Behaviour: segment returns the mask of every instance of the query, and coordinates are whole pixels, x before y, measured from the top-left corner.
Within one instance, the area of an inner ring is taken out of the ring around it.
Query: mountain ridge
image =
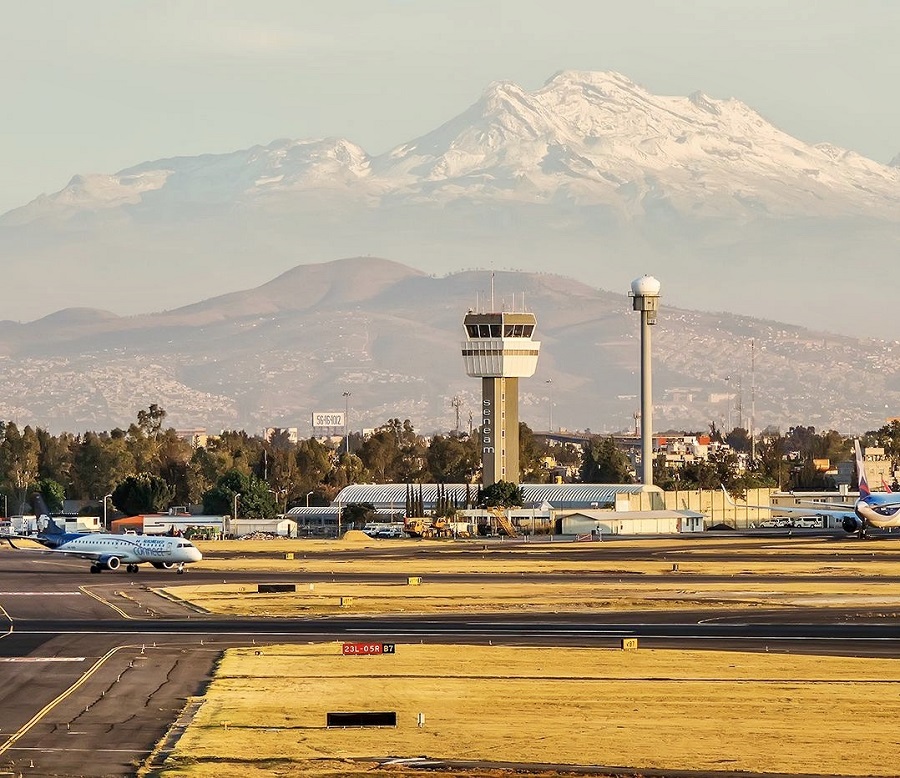
[[[102,311],[60,312],[70,326],[48,329],[45,320],[0,329],[0,354],[7,379],[0,387],[0,417],[61,432],[126,427],[139,409],[155,401],[166,409],[173,427],[258,430],[268,426],[294,426],[308,436],[310,413],[342,406],[342,392],[350,391],[353,428],[373,427],[392,417],[409,418],[426,433],[452,428],[452,397],[456,396],[477,419],[480,382],[466,377],[460,353],[464,312],[488,306],[491,276],[483,271],[460,271],[438,278],[388,259],[360,257],[295,268],[265,284],[176,309],[126,317],[111,317]],[[707,429],[708,424],[749,423],[751,385],[755,392],[755,426],[803,424],[850,433],[876,428],[900,406],[900,344],[809,331],[800,327],[719,312],[703,312],[670,306],[663,289],[662,309],[653,339],[655,416],[659,428]],[[534,310],[542,349],[536,376],[521,381],[521,418],[536,429],[545,429],[549,412],[548,380],[552,380],[553,419],[564,426],[608,432],[629,430],[638,401],[639,323],[626,295],[602,290],[557,273],[494,272],[495,308]],[[283,295],[278,305],[260,306],[265,294]],[[755,370],[751,372],[750,342],[755,343]]]

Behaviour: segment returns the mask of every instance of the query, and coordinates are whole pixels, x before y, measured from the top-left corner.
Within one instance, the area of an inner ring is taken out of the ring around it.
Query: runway
[[[0,771],[44,775],[131,776],[191,697],[202,694],[218,655],[227,647],[260,643],[338,640],[395,642],[400,652],[404,642],[497,643],[549,646],[618,646],[623,638],[637,638],[643,647],[841,654],[851,656],[897,656],[900,651],[900,623],[895,615],[857,609],[804,609],[714,610],[490,615],[281,618],[227,618],[205,615],[155,595],[150,587],[191,583],[284,581],[284,573],[213,573],[197,568],[182,579],[167,571],[144,571],[136,578],[118,574],[88,575],[83,561],[43,558],[36,560],[5,552],[0,557],[0,695]],[[521,574],[487,576],[474,574],[428,575],[434,581],[524,581]],[[403,581],[402,575],[336,574],[327,579],[345,581]],[[611,572],[577,573],[579,580],[629,580],[628,574]],[[536,574],[541,581],[571,581],[574,574]],[[320,581],[324,575],[299,572],[289,579]],[[729,576],[691,576],[690,581],[734,580]],[[411,567],[423,551],[406,543]],[[724,553],[706,549],[701,552],[721,559]],[[860,583],[848,575],[847,586]],[[622,558],[635,553],[622,548]]]

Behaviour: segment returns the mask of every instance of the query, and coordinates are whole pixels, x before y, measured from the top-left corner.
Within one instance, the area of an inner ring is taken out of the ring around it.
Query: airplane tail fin
[[[57,535],[64,534],[65,530],[54,521],[40,493],[33,493],[32,500],[35,512],[39,519],[44,519],[46,525],[41,534],[46,535]]]
[[[860,499],[867,497],[871,494],[866,475],[864,460],[858,438],[855,442],[856,465],[857,465],[859,488],[859,493]]]

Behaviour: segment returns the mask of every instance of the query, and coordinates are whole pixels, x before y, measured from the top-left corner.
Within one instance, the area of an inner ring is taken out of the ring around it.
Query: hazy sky
[[[781,128],[808,142],[830,141],[885,163],[900,152],[900,104],[897,97],[900,68],[900,2],[893,0],[370,0],[0,0],[0,213],[64,186],[74,173],[113,172],[139,162],[167,156],[229,151],[286,137],[344,136],[376,154],[428,131],[470,106],[492,80],[511,80],[534,90],[559,69],[616,70],[659,94],[686,94],[699,89],[717,98],[738,97]]]

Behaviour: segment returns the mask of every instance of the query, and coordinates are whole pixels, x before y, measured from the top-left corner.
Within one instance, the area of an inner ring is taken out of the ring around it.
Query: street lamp
[[[345,440],[346,452],[349,456],[349,399],[352,393],[346,390],[342,395],[345,400]]]
[[[269,489],[268,491],[276,496],[276,510],[278,506],[278,496],[283,494],[284,498],[284,508],[282,513],[286,513],[287,492],[287,488],[280,488],[282,489],[275,490]]]
[[[549,396],[548,419],[548,431],[552,433],[553,428],[552,421],[553,399],[553,391],[552,379],[547,379],[545,383],[548,385]]]
[[[309,491],[306,495],[306,506],[308,509],[309,505],[309,497],[315,492],[313,491]]]
[[[104,530],[108,529],[107,520],[107,499],[112,497],[112,494],[106,494],[103,498],[103,524]]]
[[[243,495],[240,493],[235,493],[233,500],[233,505],[232,522],[236,522],[237,518],[238,502],[239,498]],[[235,530],[233,526],[231,528],[231,534],[234,535]]]

